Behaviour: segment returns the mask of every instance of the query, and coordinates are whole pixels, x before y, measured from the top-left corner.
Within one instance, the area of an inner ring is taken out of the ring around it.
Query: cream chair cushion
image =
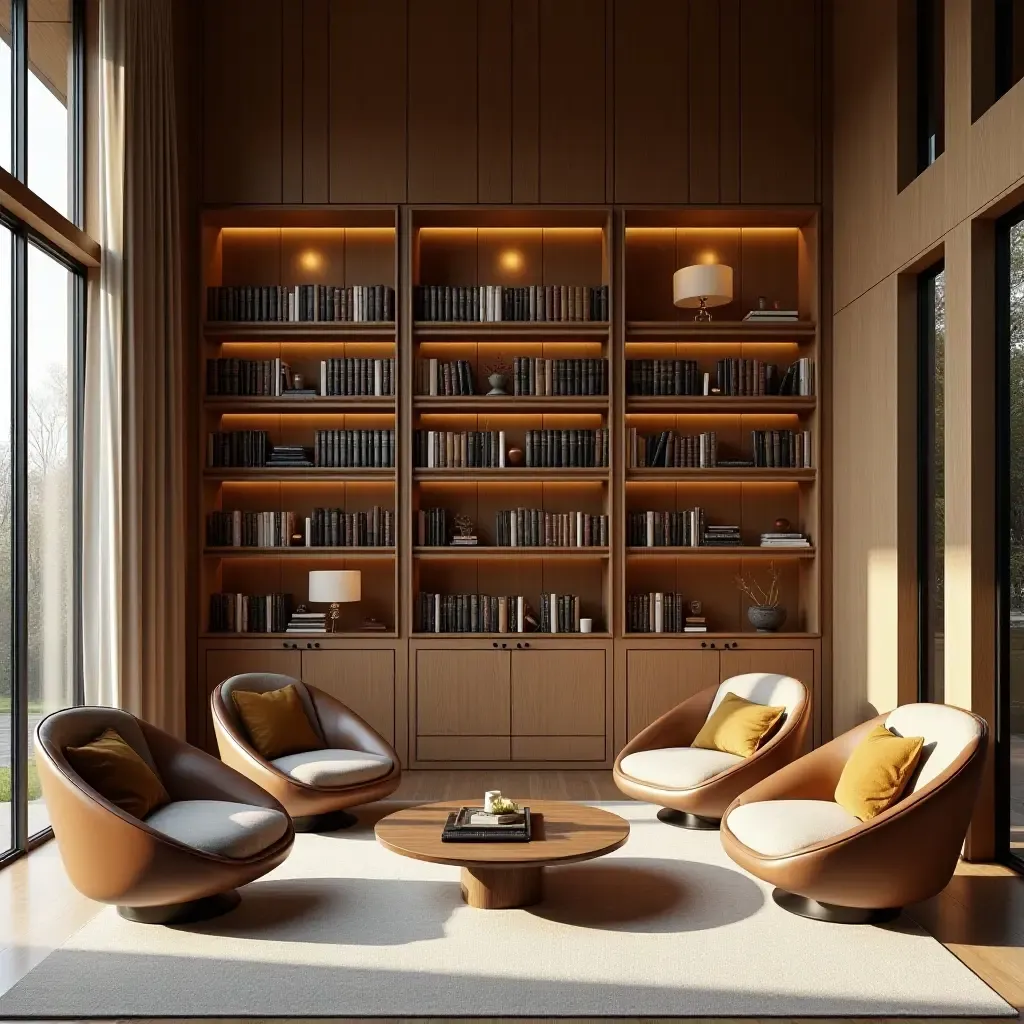
[[[288,828],[288,817],[278,810],[233,802],[216,800],[185,800],[168,803],[147,817],[145,822],[155,830],[187,846],[211,854],[236,859],[245,859],[259,854],[284,836]]]
[[[962,752],[980,737],[981,726],[975,717],[958,708],[942,704],[917,703],[900,706],[887,715],[885,726],[899,736],[924,736],[924,743],[916,771],[903,791],[903,797],[921,790],[951,765]]]
[[[642,783],[668,790],[683,790],[695,788],[715,776],[744,761],[742,757],[717,750],[689,747],[672,747],[634,752],[624,757],[620,764],[620,770],[626,775]]]
[[[270,762],[275,767],[295,780],[304,784],[321,788],[338,788],[356,785],[387,776],[393,768],[393,760],[383,755],[355,750],[326,748],[283,756]]]
[[[862,826],[862,821],[833,801],[807,800],[772,800],[739,805],[727,814],[726,826],[740,842],[758,854],[765,856],[785,856]]]

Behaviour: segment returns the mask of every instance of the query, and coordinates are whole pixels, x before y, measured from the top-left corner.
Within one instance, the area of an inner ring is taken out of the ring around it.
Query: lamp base
[[[339,632],[340,613],[340,603],[331,603],[328,614],[328,625],[327,629],[329,633],[335,633]]]
[[[695,322],[709,322],[713,319],[706,307],[706,296],[701,296],[700,301],[700,307],[694,318]]]

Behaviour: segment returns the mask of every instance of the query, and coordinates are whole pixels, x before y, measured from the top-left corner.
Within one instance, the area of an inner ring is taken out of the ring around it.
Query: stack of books
[[[684,620],[683,633],[703,633],[707,632],[706,616],[687,616]]]
[[[703,538],[703,545],[720,547],[741,546],[742,540],[739,527],[735,525],[710,525],[705,527]]]
[[[516,814],[489,814],[480,807],[464,807],[450,813],[443,828],[441,837],[443,842],[529,842],[531,838],[531,820],[530,809],[526,807]]]
[[[790,322],[799,320],[799,310],[764,309],[752,310],[746,314],[743,321],[759,322],[763,323],[768,322]]]
[[[286,633],[327,633],[326,612],[297,611],[292,613],[286,628]]]
[[[767,532],[761,534],[760,546],[765,547],[792,548],[807,548],[811,546],[808,536],[799,532]]]
[[[271,448],[267,463],[267,467],[284,468],[297,468],[312,467],[313,463],[310,450],[300,445],[278,445],[274,444]]]

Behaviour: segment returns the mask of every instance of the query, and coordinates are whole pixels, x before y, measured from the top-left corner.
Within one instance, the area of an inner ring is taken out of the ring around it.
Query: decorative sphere
[[[789,520],[783,516],[774,521],[774,527],[777,532],[789,532],[791,524]]]
[[[508,450],[506,456],[506,461],[509,466],[517,467],[522,465],[524,461],[524,454],[522,449],[513,447]]]

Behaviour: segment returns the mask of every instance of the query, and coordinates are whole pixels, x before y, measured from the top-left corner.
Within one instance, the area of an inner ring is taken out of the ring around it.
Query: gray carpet
[[[768,887],[747,876],[724,856],[717,833],[688,832],[659,824],[651,807],[624,802],[603,804],[630,820],[633,833],[624,848],[598,861],[548,871],[546,902],[531,910],[479,911],[462,904],[457,869],[412,861],[379,848],[368,822],[341,834],[299,836],[292,856],[275,872],[243,889],[243,905],[219,920],[180,929],[131,924],[107,908],[0,998],[0,1018],[211,1016],[243,1017],[394,1016],[882,1016],[1016,1016],[1015,1011],[941,945],[905,916],[884,927],[846,927],[796,918],[773,905]]]

